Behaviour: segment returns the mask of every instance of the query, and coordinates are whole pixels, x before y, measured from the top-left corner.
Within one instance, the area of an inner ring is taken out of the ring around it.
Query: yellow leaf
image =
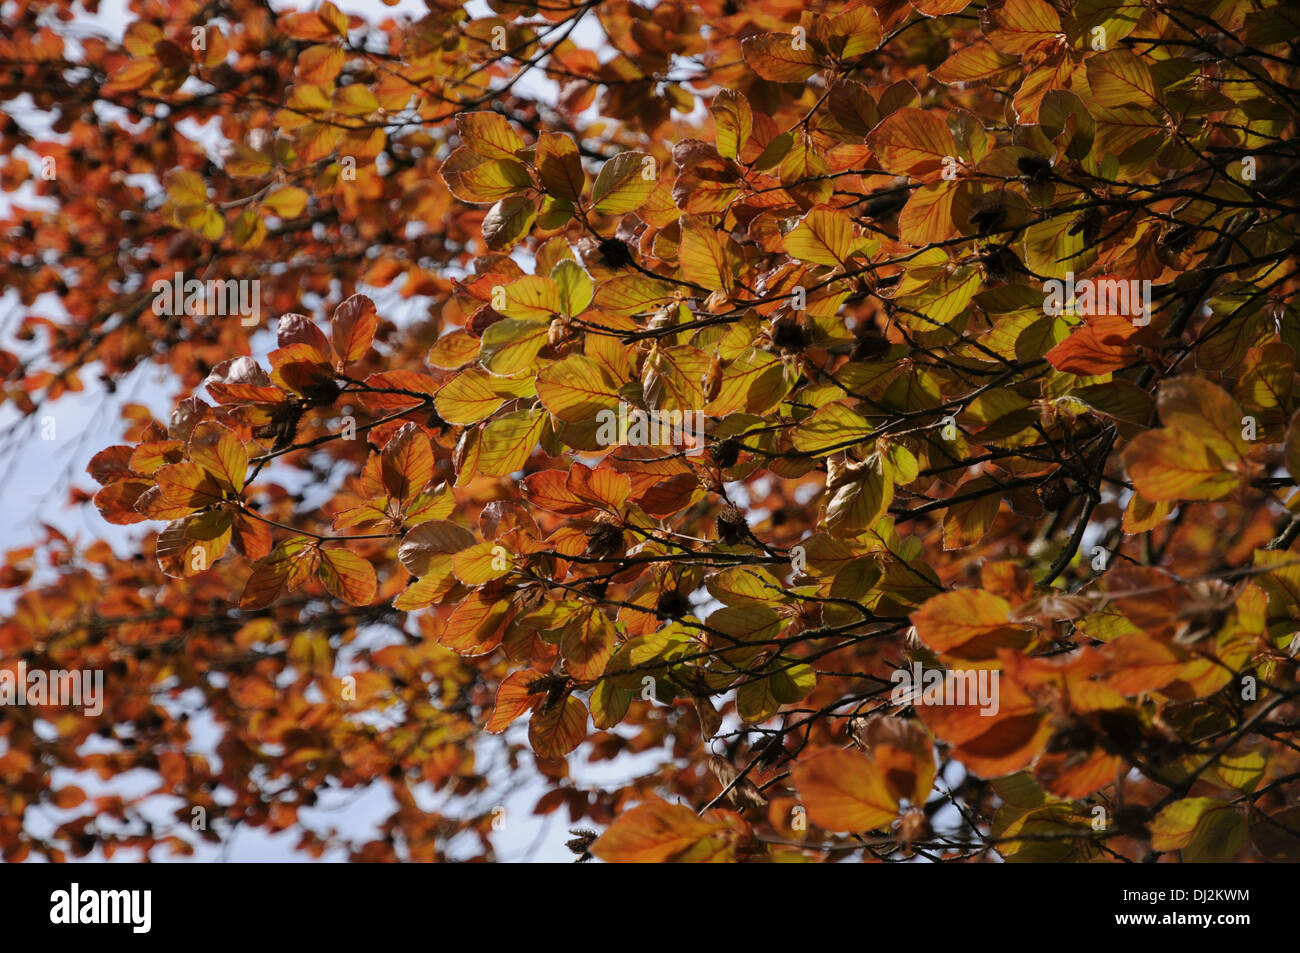
[[[263,204],[274,214],[282,218],[293,218],[301,214],[306,207],[308,196],[305,190],[292,186],[286,186],[277,189],[269,194]]]
[[[485,425],[480,438],[479,456],[477,466],[478,472],[488,476],[505,476],[522,469],[536,447],[547,419],[545,414],[534,411],[518,411],[491,421]]]
[[[548,320],[563,311],[563,304],[559,287],[554,279],[542,276],[526,275],[503,287],[503,302],[497,310],[508,318],[538,320]]]
[[[710,108],[715,122],[717,150],[722,157],[732,159],[738,158],[750,136],[752,127],[752,112],[748,100],[739,92],[724,88],[715,96]]]
[[[453,555],[452,564],[456,578],[467,586],[478,586],[504,575],[509,571],[509,562],[502,546],[491,540],[485,540]]]
[[[730,291],[734,283],[733,264],[724,239],[712,225],[703,219],[688,215],[681,218],[681,239],[679,247],[679,264],[687,279],[713,291],[721,290]]]
[[[438,392],[435,398],[435,405],[440,416],[450,424],[467,425],[479,422],[489,416],[504,403],[504,399],[493,391],[488,373],[477,368],[471,368],[460,373]]]
[[[914,177],[939,170],[945,157],[957,157],[957,148],[951,132],[945,122],[936,115],[918,108],[907,107],[891,113],[868,135],[867,142],[884,168],[892,173],[909,175]]]
[[[462,140],[466,146],[485,158],[513,160],[517,152],[524,148],[524,142],[503,115],[493,111],[480,111],[458,114],[457,127]]]
[[[811,210],[784,239],[784,246],[787,253],[802,261],[829,266],[843,265],[854,250],[853,223],[845,212],[825,206],[817,206]]]
[[[537,377],[537,393],[547,410],[565,423],[580,423],[594,421],[599,411],[616,409],[618,403],[618,391],[599,364],[586,356],[573,354],[544,368]]]
[[[615,215],[634,211],[644,203],[654,189],[657,181],[657,173],[654,159],[643,153],[630,151],[619,154],[603,165],[594,184],[592,197],[595,211],[602,214]]]

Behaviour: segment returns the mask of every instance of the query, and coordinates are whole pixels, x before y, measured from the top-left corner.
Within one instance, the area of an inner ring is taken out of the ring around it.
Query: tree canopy
[[[0,284],[19,313],[0,345],[7,441],[33,440],[44,415],[70,392],[101,388],[118,421],[67,494],[105,535],[7,541],[0,659],[5,671],[102,671],[103,711],[35,704],[0,707],[0,844],[5,858],[188,854],[243,829],[292,832],[306,857],[341,849],[354,860],[494,859],[500,847],[492,808],[504,787],[537,784],[536,812],[562,818],[578,859],[664,861],[1300,859],[1300,553],[1297,218],[1300,12],[1279,0],[749,0],[428,1],[416,16],[344,13],[330,0],[305,10],[259,0],[131,0],[126,24],[104,24],[96,2],[8,0],[0,53]],[[379,789],[392,801],[374,837],[303,821],[326,792]],[[161,420],[117,385],[160,367],[174,410]],[[637,764],[616,783],[580,781],[584,768]],[[175,822],[160,825],[143,806],[163,798]]]

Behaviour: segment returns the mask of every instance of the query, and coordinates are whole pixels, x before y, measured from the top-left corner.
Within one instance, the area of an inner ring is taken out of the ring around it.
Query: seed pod
[[[1124,804],[1116,807],[1113,814],[1113,827],[1128,836],[1144,840],[1149,840],[1151,835],[1147,825],[1149,817],[1149,811],[1147,807],[1137,804]]]
[[[791,352],[798,352],[807,347],[810,342],[808,334],[795,318],[786,315],[777,319],[773,324],[771,330],[771,340],[774,346],[784,351]]]
[[[1097,735],[1087,723],[1073,716],[1070,716],[1056,723],[1056,730],[1046,742],[1045,751],[1049,753],[1060,753],[1072,751],[1091,751],[1098,740]]]
[[[525,687],[527,694],[532,695],[544,692],[546,696],[538,709],[538,715],[545,715],[549,713],[562,703],[571,691],[572,684],[568,676],[548,675],[531,680]]]
[[[622,240],[615,237],[601,239],[598,248],[601,264],[612,269],[624,268],[630,265],[634,259],[630,246]]]
[[[715,464],[721,469],[731,468],[737,462],[740,450],[740,444],[732,438],[728,438],[712,445],[710,449],[710,454]]]
[[[1072,235],[1082,234],[1085,244],[1090,246],[1096,243],[1099,238],[1103,221],[1103,217],[1097,208],[1089,208],[1077,215],[1067,230],[1067,234]]]
[[[691,607],[686,597],[676,589],[668,589],[660,592],[656,601],[655,611],[658,618],[665,619],[678,619],[689,613]]]
[[[1050,180],[1052,176],[1052,166],[1050,160],[1040,155],[1032,154],[1017,158],[1017,167],[1024,177],[1033,183],[1038,184],[1044,183]]]
[[[923,811],[917,808],[913,808],[902,817],[899,828],[900,838],[905,850],[910,853],[912,844],[929,839],[932,834],[932,830],[928,819]]]
[[[748,524],[742,512],[734,504],[726,503],[718,515],[716,521],[718,535],[722,542],[728,545],[735,545],[750,537],[750,532]]]
[[[619,555],[623,547],[624,537],[621,529],[607,514],[601,514],[592,526],[584,532],[588,540],[587,554],[597,558],[610,558]]]
[[[555,347],[562,343],[568,335],[568,329],[566,323],[560,318],[553,319],[549,325],[547,335],[548,343],[551,347]]]
[[[597,599],[602,599],[606,594],[609,583],[608,579],[593,579],[582,584],[580,587],[583,591]]]
[[[1064,480],[1058,478],[1038,487],[1036,493],[1040,503],[1047,511],[1056,511],[1066,504],[1070,498],[1070,494]]]
[[[586,828],[569,829],[569,833],[576,836],[564,845],[573,853],[578,856],[575,863],[582,863],[594,859],[589,849],[598,837],[596,832]]]
[[[331,378],[322,380],[307,388],[303,393],[305,400],[313,406],[328,406],[334,404],[341,392],[340,387],[336,381]]]
[[[888,351],[890,345],[888,339],[877,329],[873,326],[868,326],[857,333],[855,346],[850,356],[850,361],[859,361],[868,360]]]
[[[981,257],[987,274],[993,269],[1000,271],[1003,277],[1008,279],[1013,273],[1029,274],[1020,259],[1010,247],[1000,244],[992,244],[987,247],[987,253]],[[995,256],[996,262],[992,262]]]
[[[1159,246],[1169,251],[1177,253],[1183,251],[1189,243],[1193,235],[1193,230],[1191,226],[1183,223],[1179,223],[1166,228],[1158,241]]]
[[[980,233],[990,233],[997,230],[1006,217],[1006,207],[1001,201],[993,201],[971,212],[968,221]]]

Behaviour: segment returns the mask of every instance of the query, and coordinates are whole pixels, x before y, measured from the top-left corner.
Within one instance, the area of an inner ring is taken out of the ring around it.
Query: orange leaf
[[[188,453],[191,461],[198,464],[224,487],[238,493],[243,490],[249,459],[244,443],[229,429],[213,421],[202,421],[195,428],[190,439]]]
[[[589,681],[598,677],[603,671],[613,653],[616,635],[614,626],[603,612],[595,609],[578,616],[566,627],[561,644],[567,671],[580,681]]]
[[[1059,371],[1085,376],[1103,375],[1121,369],[1134,361],[1137,355],[1137,348],[1124,342],[1114,343],[1102,340],[1096,327],[1091,323],[1085,323],[1074,330],[1067,338],[1056,345],[1043,356]]]
[[[512,722],[542,699],[542,694],[529,694],[528,686],[539,677],[538,671],[524,670],[513,673],[501,682],[498,689],[494,710],[486,725],[486,731],[493,733],[503,732]]]
[[[576,143],[566,134],[542,131],[538,136],[536,165],[543,187],[551,194],[576,204],[580,200],[586,184],[586,177]]]
[[[759,76],[771,81],[781,83],[802,83],[821,69],[822,65],[816,54],[808,45],[805,37],[801,35],[779,33],[768,33],[746,38],[742,42],[742,53],[746,62]]]
[[[538,507],[547,511],[566,515],[579,515],[592,509],[592,504],[569,489],[568,484],[569,472],[564,470],[543,470],[527,475],[523,482],[524,493],[529,502]]]
[[[903,108],[889,115],[868,135],[867,142],[883,168],[894,173],[918,177],[940,170],[946,157],[956,158],[958,151],[953,136],[945,122],[936,115],[917,108]]]
[[[334,348],[342,367],[361,359],[368,351],[378,326],[378,319],[373,301],[366,295],[354,294],[339,305],[334,312],[332,319],[332,336]]]
[[[485,158],[513,160],[517,152],[524,148],[523,140],[511,127],[506,117],[494,111],[486,110],[476,112],[462,113],[457,116],[457,128],[465,145]]]
[[[674,861],[704,840],[720,835],[728,829],[699,817],[689,807],[656,800],[620,814],[614,822],[589,849],[593,855],[609,863],[662,863]]]
[[[434,469],[434,458],[428,437],[418,425],[409,422],[402,425],[386,444],[381,454],[381,469],[384,486],[390,496],[404,505],[418,495],[432,478]]]
[[[94,503],[105,520],[116,525],[128,525],[142,521],[150,517],[136,509],[142,495],[153,487],[148,481],[134,480],[124,480],[104,486],[94,497]]]
[[[723,290],[730,291],[734,283],[733,264],[726,242],[712,224],[694,216],[683,216],[681,220],[681,238],[679,248],[679,264],[687,279],[701,285],[711,291]]]
[[[578,462],[568,472],[567,487],[574,493],[581,498],[611,511],[615,511],[622,507],[631,494],[631,483],[628,475],[605,467],[593,470]]]
[[[160,468],[155,475],[159,490],[164,501],[175,506],[199,509],[221,501],[224,497],[222,486],[207,470],[192,462],[183,461]]]
[[[506,619],[511,607],[510,600],[476,590],[456,607],[446,621],[445,627],[438,637],[439,643],[466,657],[482,655],[491,651],[500,644]]]
[[[328,339],[314,321],[304,315],[296,313],[287,313],[280,317],[277,327],[277,343],[280,348],[286,348],[294,344],[304,344],[313,351],[309,358],[317,363],[330,364],[332,351]]]
[[[937,652],[965,659],[994,659],[997,647],[1026,645],[1030,637],[1028,631],[1009,623],[1010,607],[1004,599],[981,589],[961,589],[939,594],[929,599],[911,617],[919,638],[928,646]]]
[[[588,710],[581,700],[570,695],[548,712],[543,713],[539,710],[532,716],[529,726],[529,741],[538,758],[561,758],[573,750],[586,738],[588,715]]]
[[[1209,500],[1218,499],[1228,494],[1238,483],[1238,476],[1227,469],[1211,448],[1193,433],[1179,429],[1157,429],[1138,434],[1124,451],[1123,457],[1126,469],[1138,492],[1148,501]]]
[[[983,31],[993,45],[1002,52],[1012,54],[1023,54],[1040,45],[1054,40],[1063,33],[1060,18],[1054,9],[1044,0],[1007,0],[1004,4],[995,10],[986,11],[981,17]]]
[[[820,826],[831,830],[853,832],[864,832],[886,827],[898,816],[899,802],[890,791],[884,774],[868,756],[839,748],[826,748],[795,766],[791,772],[797,790],[811,820]]]
[[[240,607],[244,609],[256,609],[269,606],[288,583],[299,576],[304,565],[309,568],[316,552],[315,548],[306,537],[298,536],[281,542],[269,555],[257,561],[245,585],[240,601]]]
[[[1040,712],[1029,695],[1011,680],[1004,678],[999,680],[999,708],[992,716],[979,704],[955,705],[922,705],[917,708],[918,717],[934,735],[954,746],[953,753],[969,770],[981,777],[990,778],[1006,775],[1026,767],[1042,752],[1053,731],[1047,716]]]
[[[367,605],[374,600],[377,589],[377,580],[374,568],[366,559],[348,550],[335,548],[320,550],[319,575],[327,590],[337,598],[352,605]]]
[[[961,12],[970,4],[971,0],[911,0],[913,6],[920,12],[931,17],[943,16]]]

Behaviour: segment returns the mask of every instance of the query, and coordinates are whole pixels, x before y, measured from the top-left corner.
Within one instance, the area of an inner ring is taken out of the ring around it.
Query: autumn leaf
[[[806,37],[800,34],[778,34],[770,33],[747,38],[742,43],[742,50],[746,63],[759,75],[768,80],[781,83],[800,83],[821,70],[821,62],[807,42]]]
[[[1236,474],[1229,472],[1210,446],[1190,431],[1169,428],[1147,431],[1138,435],[1123,452],[1126,469],[1144,498],[1151,501],[1217,499],[1229,493],[1239,482]]]
[[[1231,859],[1244,842],[1246,831],[1245,817],[1222,800],[1205,797],[1179,799],[1165,807],[1154,820],[1151,828],[1153,849],[1164,851],[1182,850],[1184,859],[1190,862],[1225,862]]]
[[[211,421],[203,421],[196,426],[190,438],[188,450],[189,459],[200,466],[224,488],[237,494],[243,490],[249,457],[243,442],[229,429]]]
[[[1295,187],[1299,19],[1287,4],[912,0],[822,4],[431,4],[416,18],[321,2],[298,9],[135,5],[119,24],[50,3],[5,19],[2,86],[29,94],[0,121],[1,286],[18,305],[0,343],[13,513],[0,563],[2,665],[103,675],[102,705],[39,705],[54,734],[6,720],[0,855],[7,862],[190,857],[221,840],[277,836],[297,854],[372,862],[490,862],[508,854],[520,812],[575,825],[538,825],[537,857],[656,862],[1004,862],[1281,861],[1300,859],[1290,703],[1300,610]],[[175,801],[177,815],[142,825],[132,804],[152,790]]]
[[[687,806],[656,800],[638,806],[623,814],[591,847],[591,853],[608,863],[659,863],[680,861],[689,853],[703,848],[703,853],[712,854],[720,851],[732,832],[723,825],[700,818]]]
[[[578,149],[572,138],[561,133],[543,132],[538,136],[537,151],[537,167],[543,186],[552,194],[575,203],[579,202],[585,189],[586,176]]]
[[[753,125],[752,111],[748,100],[742,95],[732,90],[722,89],[714,99],[710,107],[715,122],[718,153],[725,158],[738,159],[750,137]]]
[[[427,436],[419,427],[407,422],[387,442],[381,454],[381,462],[383,482],[388,494],[400,503],[404,504],[412,500],[433,477],[434,459]]]
[[[332,321],[332,337],[334,350],[342,367],[360,360],[368,352],[378,325],[378,320],[373,302],[366,295],[354,295],[346,300],[335,310]]]
[[[657,177],[653,158],[643,153],[630,151],[619,154],[602,166],[593,186],[592,199],[594,210],[602,214],[612,215],[635,211],[644,203],[654,189]]]
[[[511,127],[507,119],[499,113],[491,111],[459,113],[456,120],[458,133],[466,146],[485,158],[513,160],[518,152],[524,148],[523,140]]]
[[[854,832],[865,832],[888,827],[899,815],[899,799],[897,790],[891,790],[889,772],[903,770],[909,759],[903,752],[890,746],[883,746],[877,758],[885,760],[888,765],[880,764],[873,757],[838,748],[826,748],[801,761],[792,772],[795,786],[812,822],[827,829]],[[907,791],[909,796],[917,796],[919,784]],[[927,780],[919,796],[923,798],[930,788]],[[927,779],[933,777],[933,768],[921,774]],[[912,766],[909,770],[921,770]]]
[[[549,412],[564,422],[577,423],[594,420],[598,412],[613,409],[617,403],[617,390],[601,366],[591,359],[581,355],[571,355],[544,368],[537,378],[537,395]]]
[[[996,649],[1004,645],[1022,646],[1028,642],[1028,633],[1009,622],[1010,608],[1005,599],[981,589],[961,589],[933,596],[912,617],[918,637],[928,646],[938,652],[969,659],[987,659],[995,657]]]
[[[887,117],[868,135],[867,141],[883,167],[894,173],[920,177],[938,170],[946,159],[955,161],[958,151],[952,134],[942,119],[932,113],[916,108],[901,109]]]
[[[377,578],[372,565],[362,557],[346,549],[333,548],[320,550],[319,572],[321,580],[330,593],[350,605],[367,605],[373,601],[377,590]]]
[[[818,206],[810,211],[784,239],[785,250],[796,259],[816,264],[846,266],[848,258],[854,250],[854,239],[852,223],[848,216],[841,211],[824,206]]]

